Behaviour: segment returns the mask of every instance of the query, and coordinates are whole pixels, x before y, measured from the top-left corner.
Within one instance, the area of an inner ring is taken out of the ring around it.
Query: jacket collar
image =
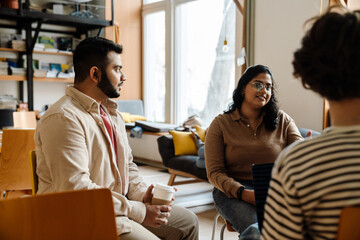
[[[68,96],[76,100],[87,112],[91,112],[95,111],[98,112],[100,107],[99,103],[92,98],[78,90],[72,86],[66,87],[65,94]],[[116,102],[108,98],[104,101],[102,103],[109,111],[110,114],[115,115],[117,107],[118,107]]]

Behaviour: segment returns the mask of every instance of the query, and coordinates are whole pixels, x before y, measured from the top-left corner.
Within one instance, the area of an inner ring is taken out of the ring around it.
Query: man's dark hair
[[[294,53],[293,65],[294,69],[293,73],[295,77],[301,77],[302,84],[306,89],[311,89],[327,99],[335,101],[360,97],[360,12],[351,12],[345,8],[340,6],[335,6],[330,8],[324,15],[310,20],[315,21],[302,40],[301,48]]]
[[[269,101],[261,110],[266,113],[263,120],[266,128],[269,130],[275,130],[277,126],[278,122],[278,112],[279,110],[277,105],[277,101],[275,97],[275,90],[274,85],[275,85],[272,73],[267,66],[259,65],[255,65],[246,69],[245,73],[241,77],[236,88],[233,93],[233,102],[225,113],[229,113],[234,111],[237,109],[240,111],[242,103],[243,103],[244,97],[243,93],[246,86],[251,80],[259,74],[264,73],[269,74],[271,78],[272,82],[272,93],[271,97]]]
[[[121,45],[115,43],[107,39],[99,37],[90,37],[92,38],[87,38],[80,42],[76,48],[73,56],[73,60],[75,75],[75,83],[79,83],[83,81],[88,77],[90,68],[96,66],[101,70],[105,69],[108,63],[108,59],[107,58],[108,52],[113,51],[117,53],[121,54],[123,49]]]

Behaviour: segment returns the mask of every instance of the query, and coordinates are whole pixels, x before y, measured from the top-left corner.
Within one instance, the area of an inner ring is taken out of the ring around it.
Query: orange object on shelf
[[[9,8],[18,9],[19,7],[18,0],[1,0],[1,7],[5,7]]]

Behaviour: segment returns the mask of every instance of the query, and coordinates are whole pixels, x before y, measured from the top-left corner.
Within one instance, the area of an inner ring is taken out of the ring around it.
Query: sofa
[[[157,137],[158,149],[164,166],[167,167],[170,174],[170,178],[168,182],[169,186],[196,182],[203,181],[207,182],[208,180],[206,172],[206,169],[196,167],[196,163],[198,156],[196,155],[183,155],[175,156],[174,146],[173,139],[171,135],[164,135],[158,138]],[[310,130],[312,133],[312,137],[320,134],[319,132],[304,128],[299,128],[300,133],[304,138]],[[175,181],[176,176],[181,176],[189,178],[189,180],[179,181]]]

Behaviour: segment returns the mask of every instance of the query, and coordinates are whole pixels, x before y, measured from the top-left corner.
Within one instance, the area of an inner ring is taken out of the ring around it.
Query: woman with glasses
[[[267,163],[274,162],[281,151],[290,144],[302,138],[292,118],[278,108],[274,90],[274,79],[269,68],[262,65],[255,65],[248,68],[241,77],[236,88],[233,93],[233,101],[228,110],[216,117],[211,124],[206,135],[205,148],[205,154],[207,174],[210,183],[214,185],[213,196],[216,209],[224,219],[226,219],[239,234],[239,239],[259,239],[260,235],[256,225],[257,221],[255,205],[255,198],[252,186],[252,164]]]

